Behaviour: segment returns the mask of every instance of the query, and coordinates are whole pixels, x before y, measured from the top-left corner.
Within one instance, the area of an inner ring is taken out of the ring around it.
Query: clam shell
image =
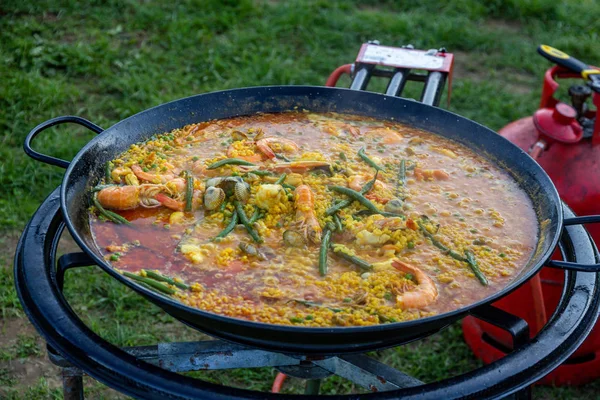
[[[204,205],[207,210],[213,210],[219,207],[223,202],[225,198],[225,193],[222,189],[212,186],[207,188],[204,197]]]
[[[222,182],[224,178],[222,177],[213,177],[215,178],[211,178],[206,181],[206,187],[213,187],[217,186]]]
[[[235,183],[234,192],[235,197],[238,201],[245,202],[249,198],[250,194],[250,185],[243,181],[242,181]]]
[[[221,177],[220,180],[214,185],[224,190],[226,195],[226,196],[230,196],[234,194],[234,190],[235,186],[238,182],[243,182],[243,178],[236,176],[233,176],[229,177]]]

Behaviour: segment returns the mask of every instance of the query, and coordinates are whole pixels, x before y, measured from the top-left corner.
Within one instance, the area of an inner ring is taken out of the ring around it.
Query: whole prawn
[[[136,208],[140,206],[148,208],[158,207],[162,203],[154,198],[164,189],[163,185],[148,184],[136,185],[132,185],[118,186],[116,185],[103,188],[97,194],[97,199],[100,204],[107,209],[120,210],[127,210]]]
[[[181,182],[177,182],[179,178],[170,182],[173,186],[171,189],[168,185],[156,184],[128,185],[122,186],[114,185],[101,189],[97,194],[97,200],[104,208],[115,210],[127,210],[134,209],[138,207],[152,208],[162,206],[178,211],[183,211],[185,207],[185,202],[168,196],[164,193],[175,193],[174,190],[181,189]],[[202,191],[196,189],[193,194],[192,201],[193,209],[198,208],[202,201]]]
[[[257,141],[256,144],[257,148],[267,157],[272,160],[276,160],[277,156],[272,146],[277,146],[281,148],[281,152],[282,151],[287,153],[299,151],[299,146],[293,141],[288,139],[276,137],[267,137]]]
[[[314,206],[314,194],[309,186],[304,184],[297,187],[294,192],[294,196],[296,211],[296,221],[303,230],[305,238],[316,244],[320,243],[321,239],[322,230],[315,213]]]
[[[417,283],[417,287],[413,290],[396,295],[396,305],[402,309],[421,309],[436,301],[438,295],[438,291],[434,281],[424,272],[420,269],[410,264],[406,263],[395,258],[387,261],[373,264],[374,270],[386,270],[392,268],[405,273],[412,275]]]

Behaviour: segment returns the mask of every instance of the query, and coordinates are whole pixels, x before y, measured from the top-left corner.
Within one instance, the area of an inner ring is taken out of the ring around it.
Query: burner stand
[[[277,353],[221,341],[185,343],[161,343],[156,345],[119,349],[96,335],[76,316],[61,292],[63,274],[67,269],[91,264],[84,253],[64,254],[56,264],[56,248],[64,227],[59,207],[59,193],[58,188],[47,198],[30,222],[19,243],[15,260],[15,282],[20,299],[29,318],[47,342],[51,360],[63,368],[65,399],[83,399],[82,376],[84,372],[109,386],[134,397],[163,399],[228,398],[263,399],[267,397],[290,397],[217,385],[177,374],[182,371],[267,366],[272,366],[288,374],[308,380],[307,396],[294,396],[295,399],[310,398],[318,391],[318,380],[335,373],[377,393],[363,396],[381,399],[404,398],[411,399],[496,398],[510,396],[523,399],[529,397],[529,386],[552,370],[570,356],[585,338],[595,323],[600,305],[600,274],[585,272],[566,272],[563,296],[550,322],[537,336],[529,340],[527,324],[518,318],[489,306],[477,309],[473,314],[508,330],[514,337],[514,350],[502,359],[462,375],[427,384],[366,356],[358,354],[341,356],[321,357]],[[600,257],[582,226],[567,226],[561,240],[561,249],[566,259],[586,263],[595,263]],[[574,216],[565,208],[566,217]],[[352,395],[337,398],[356,398]]]

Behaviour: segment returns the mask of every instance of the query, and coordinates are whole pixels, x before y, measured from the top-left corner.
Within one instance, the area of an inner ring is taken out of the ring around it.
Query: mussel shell
[[[264,261],[265,257],[254,245],[248,243],[240,242],[239,244],[239,248],[245,253],[251,256],[255,256],[260,259]]]
[[[225,192],[220,188],[211,186],[206,189],[204,196],[204,205],[207,210],[213,210],[219,207],[223,202],[225,198]]]
[[[237,182],[234,187],[234,193],[235,197],[238,201],[245,202],[246,202],[250,195],[250,185],[247,183],[243,181],[239,182]]]
[[[238,141],[247,140],[248,138],[248,136],[242,132],[238,130],[234,130],[231,132],[232,140],[234,141]]]
[[[397,214],[401,214],[403,211],[403,203],[400,199],[396,198],[394,198],[387,202],[384,208],[385,211],[388,212]]]
[[[306,241],[303,235],[300,233],[296,231],[292,230],[286,230],[283,234],[283,238],[284,244],[288,247],[296,247],[300,248],[305,246],[306,245]]]

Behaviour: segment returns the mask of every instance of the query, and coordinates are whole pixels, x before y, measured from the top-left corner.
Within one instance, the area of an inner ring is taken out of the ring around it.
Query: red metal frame
[[[351,75],[352,68],[352,64],[345,64],[335,69],[328,78],[325,84],[325,86],[331,87],[335,87],[340,77],[344,74]]]

